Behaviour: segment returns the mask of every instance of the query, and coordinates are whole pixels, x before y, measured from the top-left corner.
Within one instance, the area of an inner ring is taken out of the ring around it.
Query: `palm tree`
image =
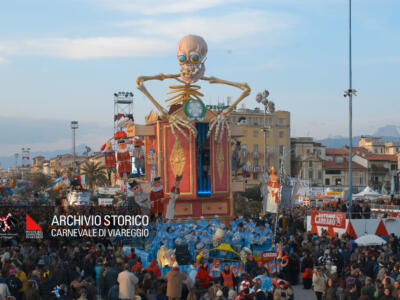
[[[42,173],[34,173],[31,178],[32,184],[34,189],[37,190],[45,189],[51,187],[53,183],[53,179],[49,176]]]
[[[93,190],[94,187],[100,185],[106,184],[108,181],[106,175],[106,170],[105,166],[100,163],[102,162],[96,162],[86,161],[83,166],[81,170],[81,174],[86,176],[86,181],[88,186]]]
[[[62,175],[62,171],[58,169],[55,169],[54,172],[54,176],[57,177],[61,177]]]

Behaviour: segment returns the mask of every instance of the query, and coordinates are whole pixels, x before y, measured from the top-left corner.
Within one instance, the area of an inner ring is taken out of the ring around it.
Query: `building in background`
[[[384,141],[382,138],[378,137],[373,137],[361,136],[360,139],[359,143],[359,147],[365,148],[367,150],[371,153],[378,154],[392,154],[392,155],[396,154],[400,152],[400,142],[398,141]]]
[[[348,147],[338,148],[326,148],[321,144],[316,142],[310,137],[298,137],[291,139],[292,157],[292,177],[299,176],[300,179],[306,180],[310,180],[311,185],[316,186],[330,187],[339,186],[349,186],[349,172]],[[394,176],[398,174],[399,159],[397,142],[384,142],[381,138],[369,137],[362,137],[358,147],[353,147],[353,156],[352,160],[353,174],[353,185],[356,191],[360,191],[368,185],[380,192],[383,190],[390,191],[391,185]]]
[[[34,173],[42,173],[43,171],[43,166],[45,162],[46,161],[44,156],[37,156],[32,159],[32,165],[31,172]]]
[[[339,162],[336,160],[327,160],[323,162],[323,168],[324,174],[323,176],[324,180],[324,186],[349,186],[349,164],[348,159],[344,159]],[[353,187],[360,187],[358,190],[361,190],[361,187],[368,185],[367,176],[368,172],[367,168],[355,162],[352,162],[353,182]]]
[[[245,170],[249,173],[248,184],[256,184],[260,182],[261,173],[267,168],[273,167],[278,171],[284,154],[284,169],[286,174],[290,174],[291,162],[291,158],[290,153],[291,149],[290,140],[290,113],[287,111],[276,111],[273,113],[264,115],[264,111],[259,108],[252,109],[240,108],[232,112],[230,120],[234,124],[238,124],[244,127],[244,136],[236,139],[241,142],[241,162]],[[265,134],[264,130],[264,119],[268,128]],[[264,147],[265,135],[266,134],[266,147]],[[265,160],[267,165],[265,166]]]
[[[291,138],[291,177],[297,177],[302,180],[309,180],[312,186],[322,186],[324,181],[323,180],[323,164],[326,154],[325,147],[320,143],[315,142],[312,137],[298,137],[294,138]]]
[[[53,177],[56,177],[64,173],[73,173],[74,161],[74,156],[71,154],[64,154],[62,155],[57,155],[57,156],[50,159],[49,162],[50,175]],[[76,156],[75,158],[78,165],[82,162],[86,160],[88,158],[85,156]]]
[[[392,177],[397,175],[398,165],[398,159],[397,155],[387,154],[381,154],[369,153],[367,154],[353,155],[353,161],[368,169],[367,181],[366,183],[376,190],[380,191],[383,185],[387,191],[390,191],[390,187],[392,179]]]

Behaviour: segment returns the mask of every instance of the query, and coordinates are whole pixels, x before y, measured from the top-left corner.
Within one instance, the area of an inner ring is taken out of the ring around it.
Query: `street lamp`
[[[357,95],[357,91],[352,88],[352,48],[351,25],[351,0],[349,0],[349,89],[345,90],[344,95],[345,99],[347,96],[349,99],[349,159],[348,157],[349,163],[349,215],[351,219],[352,194],[353,183],[352,168],[352,97]]]
[[[72,136],[73,150],[73,169],[75,174],[77,172],[76,163],[76,152],[75,135],[75,130],[79,128],[78,121],[71,121]]]
[[[269,92],[268,90],[264,90],[263,92],[256,95],[256,99],[257,103],[264,105],[264,124],[263,128],[264,134],[264,163],[265,171],[266,171],[268,166],[267,161],[267,131],[269,128],[267,125],[267,113],[273,113],[275,110],[275,106],[274,102],[268,100]]]

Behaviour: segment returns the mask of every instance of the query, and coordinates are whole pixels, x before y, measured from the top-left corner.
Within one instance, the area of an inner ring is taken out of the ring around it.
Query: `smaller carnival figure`
[[[138,182],[134,180],[128,184],[130,185],[130,186],[133,192],[133,194],[134,202],[140,207],[141,211],[141,213],[145,215],[149,215],[150,213],[150,198],[148,193],[143,190],[139,182]],[[131,206],[135,205],[133,203],[129,203],[130,207]],[[130,202],[132,201],[127,201]]]
[[[268,198],[266,210],[269,212],[273,213],[277,213],[278,204],[279,198],[279,191],[280,187],[279,183],[279,179],[274,168],[275,167],[271,167],[269,171],[270,175],[269,176],[269,180],[267,183],[268,194]]]
[[[111,142],[107,141],[105,145],[104,157],[105,159],[105,165],[107,169],[108,179],[111,184],[111,177],[112,173],[116,174],[116,158],[114,150],[113,150]]]
[[[121,180],[125,180],[129,177],[128,176],[132,171],[131,158],[130,154],[127,148],[127,145],[125,139],[120,139],[118,142],[117,160],[119,177]]]
[[[137,171],[138,176],[140,176],[144,175],[145,167],[144,169],[145,161],[145,155],[142,147],[142,143],[141,140],[137,139],[135,139],[134,142],[134,148],[132,152],[132,154],[135,159],[134,163]]]
[[[180,188],[179,188],[181,180],[183,176],[184,175],[178,175],[177,177],[176,175],[176,180],[174,185],[172,189],[171,190],[170,197],[167,208],[166,214],[166,218],[167,220],[171,220],[174,219],[175,211],[175,205],[176,201],[179,197],[180,193]]]
[[[162,201],[164,197],[163,185],[162,184],[161,177],[155,177],[153,181],[150,193],[151,209],[151,214],[156,215],[161,215],[163,210],[163,205]]]

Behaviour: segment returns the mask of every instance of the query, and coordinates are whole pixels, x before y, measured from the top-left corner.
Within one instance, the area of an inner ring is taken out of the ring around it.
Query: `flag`
[[[86,175],[79,175],[79,180],[81,185],[85,185],[86,183]]]
[[[62,188],[62,181],[61,177],[57,177],[55,180],[55,182],[52,187],[53,190],[56,191]]]
[[[53,190],[56,191],[62,188],[64,188],[69,187],[70,183],[69,178],[64,176],[62,177],[57,177],[55,178],[55,182],[52,187]]]

